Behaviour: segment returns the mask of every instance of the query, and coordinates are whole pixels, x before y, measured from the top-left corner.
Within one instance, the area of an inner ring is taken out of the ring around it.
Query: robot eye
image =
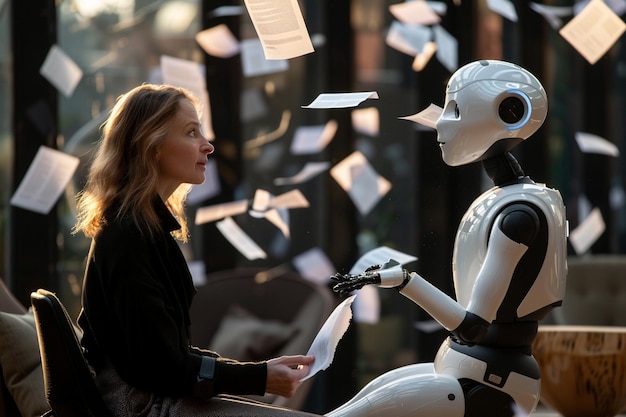
[[[518,122],[524,117],[525,111],[525,107],[521,99],[517,97],[510,96],[505,98],[500,104],[498,110],[499,116],[501,120],[508,124],[513,124]]]
[[[455,110],[454,108],[455,116],[458,119],[460,116],[460,111],[458,105],[455,105]]]

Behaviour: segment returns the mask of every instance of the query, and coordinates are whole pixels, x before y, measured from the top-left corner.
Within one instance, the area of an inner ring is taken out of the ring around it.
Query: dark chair
[[[40,289],[30,295],[35,318],[40,349],[46,397],[52,410],[43,416],[68,417],[111,417],[97,389],[90,369],[83,355],[83,351],[77,337],[71,320],[65,308],[55,294],[44,289]]]
[[[222,322],[228,315],[230,308],[235,305],[242,308],[259,320],[283,323],[296,330],[291,338],[276,351],[272,352],[269,357],[252,359],[259,360],[286,355],[305,354],[320,329],[337,304],[337,299],[327,287],[304,279],[298,272],[285,271],[273,277],[265,277],[267,270],[260,268],[250,268],[242,267],[208,274],[206,284],[199,286],[190,310],[191,318],[191,339],[193,344],[200,347],[215,348],[212,344]],[[293,397],[287,398],[268,395],[261,397],[251,395],[253,399],[292,409],[302,409],[314,378],[310,378],[301,385]],[[263,336],[253,340],[240,340],[241,344],[258,346],[263,343]],[[218,354],[235,359],[243,359],[234,356],[227,350],[218,349]],[[233,334],[239,334],[230,326],[228,331]]]

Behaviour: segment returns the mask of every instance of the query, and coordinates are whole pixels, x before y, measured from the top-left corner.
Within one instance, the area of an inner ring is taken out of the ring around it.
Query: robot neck
[[[516,159],[510,152],[505,152],[484,160],[483,161],[483,166],[487,174],[492,180],[495,186],[501,186],[512,182],[516,182],[525,177],[525,173]]]

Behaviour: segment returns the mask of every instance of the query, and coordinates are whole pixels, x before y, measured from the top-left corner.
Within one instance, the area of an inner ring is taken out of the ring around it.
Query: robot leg
[[[454,377],[435,374],[432,363],[405,366],[388,372],[373,380],[354,397],[345,404],[325,415],[329,417],[398,417],[402,416],[437,417],[441,416],[454,417],[463,417],[465,406],[462,388],[459,383]]]
[[[352,404],[369,394],[379,389],[391,381],[399,379],[408,376],[422,374],[430,374],[434,373],[434,368],[432,363],[421,363],[417,364],[413,364],[394,369],[383,374],[371,381],[364,387],[353,397],[347,402],[337,409],[332,412],[336,414],[340,410],[350,408]]]

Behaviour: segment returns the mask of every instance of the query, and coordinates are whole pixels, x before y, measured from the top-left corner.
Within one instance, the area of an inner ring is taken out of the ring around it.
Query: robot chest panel
[[[485,193],[475,200],[463,217],[458,227],[453,256],[453,272],[454,284],[458,302],[467,307],[472,289],[486,255],[486,250],[490,232],[500,211],[510,200],[502,196],[499,188]]]
[[[545,188],[532,184],[516,184],[503,187],[494,187],[480,195],[470,206],[461,220],[457,233],[453,256],[453,278],[458,301],[466,307],[472,290],[485,258],[490,234],[497,220],[498,216],[506,206],[515,203],[530,203],[538,199],[537,193],[542,193]]]
[[[487,191],[477,198],[468,209],[461,221],[457,233],[453,256],[453,275],[456,294],[458,302],[466,307],[469,302],[474,285],[484,262],[491,230],[496,225],[498,216],[506,206],[515,203],[529,204],[545,214],[548,231],[548,246],[546,252],[546,259],[537,278],[537,283],[532,291],[535,299],[542,299],[539,303],[550,302],[562,299],[564,285],[567,229],[564,208],[560,195],[557,191],[538,184],[517,184],[504,187],[495,187]],[[547,296],[536,297],[537,292]],[[537,308],[533,305],[527,309]]]

